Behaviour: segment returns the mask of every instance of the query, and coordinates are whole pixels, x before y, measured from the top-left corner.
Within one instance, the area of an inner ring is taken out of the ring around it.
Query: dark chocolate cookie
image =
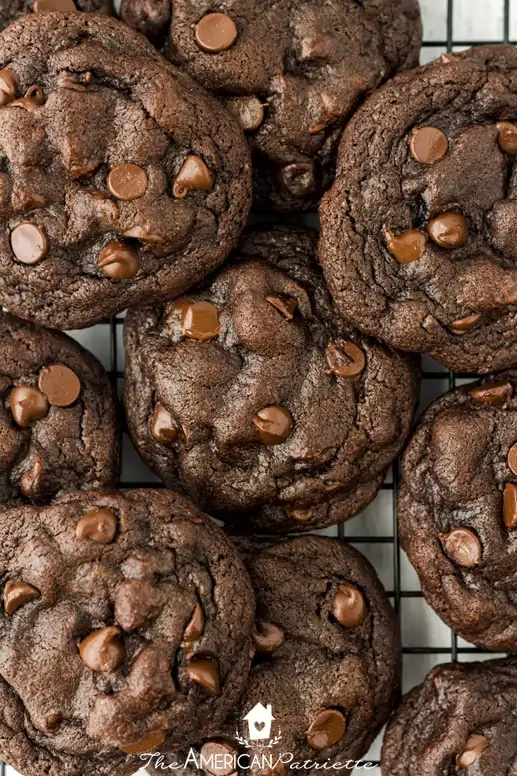
[[[137,490],[124,493],[70,494],[50,508],[17,507],[0,515],[0,570],[4,603],[0,615],[0,755],[26,776],[128,776],[139,768],[138,753],[171,749],[218,729],[243,690],[250,664],[254,601],[251,585],[236,549],[212,521],[200,515],[190,501],[170,492]]]
[[[26,16],[0,34],[0,226],[0,303],[22,317],[59,328],[75,328],[94,323],[134,303],[172,296],[188,288],[220,264],[233,247],[246,220],[251,192],[249,152],[241,130],[219,103],[161,57],[145,39],[122,23],[101,15],[45,13]]]
[[[102,13],[109,14],[113,11],[112,0],[0,0],[0,31],[22,16],[29,13],[33,12],[37,13],[55,11],[67,12],[80,11],[94,13]]]
[[[466,639],[485,648],[503,651],[517,651],[517,594],[514,582],[517,552],[517,371],[509,371],[484,382],[471,384],[443,396],[428,409],[408,446],[402,462],[402,483],[399,496],[398,517],[401,543],[419,574],[424,594],[430,604],[443,619]]]
[[[38,502],[48,500],[63,490],[107,487],[116,485],[119,461],[115,395],[107,375],[98,360],[66,335],[24,322],[0,312],[0,503],[21,496]]]
[[[127,23],[140,29],[158,44],[166,37],[165,54],[222,99],[247,133],[254,158],[256,199],[258,203],[288,210],[315,206],[334,173],[336,147],[344,125],[362,98],[397,70],[417,65],[421,38],[420,18],[417,0],[226,0],[218,2],[211,0],[122,0],[121,14]]]
[[[245,547],[245,560],[257,598],[257,617],[254,636],[256,653],[246,691],[230,719],[217,736],[202,741],[197,748],[197,764],[210,776],[296,772],[294,762],[340,762],[345,766],[363,756],[400,699],[401,652],[397,620],[386,595],[372,567],[360,553],[341,541],[311,535],[272,544],[256,544]],[[216,758],[227,754],[233,758],[233,770],[216,770]],[[152,759],[157,773],[171,773],[162,769],[157,755]],[[183,763],[189,755],[183,751],[172,759]],[[272,757],[273,767],[265,767],[267,757]]]
[[[127,356],[125,398],[129,430],[141,456],[171,488],[179,484],[211,513],[246,530],[273,532],[304,531],[341,522],[358,513],[375,497],[388,467],[401,448],[410,430],[415,400],[415,379],[409,360],[345,328],[333,311],[314,257],[316,234],[286,227],[248,234],[231,264],[195,292],[160,307],[155,305],[129,311],[124,332]]]
[[[474,774],[478,776],[507,776],[514,772],[517,755],[517,729],[515,723],[517,712],[517,659],[503,659],[479,663],[451,664],[436,667],[428,675],[422,684],[407,694],[400,708],[391,721],[386,734],[382,756],[382,776],[443,776],[457,774]]]
[[[321,204],[322,232],[320,258],[331,293],[341,314],[358,328],[402,349],[429,353],[448,366],[458,370],[485,372],[508,367],[517,361],[517,270],[515,264],[517,237],[513,226],[517,210],[517,53],[514,46],[493,46],[472,49],[457,55],[446,55],[432,65],[401,75],[369,99],[348,126],[341,145],[336,183]]]

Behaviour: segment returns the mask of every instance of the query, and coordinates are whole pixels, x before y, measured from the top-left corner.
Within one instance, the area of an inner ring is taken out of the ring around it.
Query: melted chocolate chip
[[[107,179],[107,185],[112,195],[116,198],[123,201],[129,201],[141,198],[145,194],[148,182],[145,170],[135,164],[129,163],[122,163],[111,169]]]
[[[46,398],[38,389],[28,386],[15,386],[11,392],[9,399],[9,403],[12,415],[17,425],[22,428],[26,428],[33,422],[44,418],[48,414],[49,408],[49,404]]]
[[[100,251],[98,265],[107,277],[117,280],[133,278],[138,273],[140,266],[140,262],[138,252],[130,246],[122,242],[114,241],[109,243]]]
[[[481,319],[481,315],[476,313],[470,315],[455,321],[448,326],[449,331],[454,334],[460,336],[465,334],[474,329]]]
[[[198,603],[195,607],[190,620],[187,625],[183,634],[182,645],[184,647],[190,645],[198,640],[203,635],[205,624],[205,619],[202,607]]]
[[[507,528],[512,529],[517,527],[517,484],[509,483],[505,485],[503,497],[503,514],[504,522]]]
[[[98,508],[89,511],[81,517],[76,527],[76,539],[81,542],[87,540],[102,544],[109,544],[114,540],[117,529],[117,517],[111,510],[104,508]]]
[[[213,178],[212,174],[204,162],[199,156],[191,155],[186,158],[175,179],[173,186],[173,195],[177,198],[184,198],[188,195],[189,191],[208,191],[212,189],[213,185]]]
[[[262,409],[254,416],[253,421],[254,425],[259,429],[260,439],[263,444],[268,445],[274,445],[282,443],[288,438],[292,430],[294,423],[293,419],[289,411],[284,408],[279,406],[272,405]]]
[[[45,95],[41,87],[37,85],[32,85],[26,92],[23,98],[15,100],[11,103],[11,107],[18,107],[28,111],[35,111],[40,107],[45,104]]]
[[[490,744],[484,735],[471,735],[466,744],[464,751],[456,757],[456,767],[461,769],[468,768],[476,762],[481,754]]]
[[[235,22],[228,16],[222,13],[209,13],[198,22],[195,27],[195,40],[200,48],[209,53],[217,53],[226,50],[232,46],[237,39],[238,33]]]
[[[311,747],[318,750],[322,750],[327,748],[338,742],[344,734],[346,727],[346,718],[337,710],[333,709],[329,709],[320,712],[313,721],[307,733],[307,741]]]
[[[12,615],[21,607],[27,603],[40,597],[41,594],[39,590],[26,582],[10,580],[5,585],[3,593],[3,603],[5,611],[8,615]]]
[[[418,260],[424,255],[427,243],[427,237],[420,229],[412,229],[396,234],[388,228],[385,232],[386,246],[391,255],[401,264],[408,264]]]
[[[341,585],[336,594],[332,607],[332,612],[336,620],[345,627],[350,628],[356,628],[362,625],[366,616],[366,605],[362,593],[356,588],[350,585]]]
[[[326,350],[326,359],[329,372],[339,377],[351,377],[356,376],[362,372],[366,365],[366,358],[365,354],[358,346],[351,342],[346,340],[336,340],[328,343]]]
[[[226,106],[231,114],[237,119],[242,129],[246,132],[253,132],[261,126],[265,117],[265,108],[262,102],[255,96],[249,96],[247,97],[238,97],[230,99],[226,102]]]
[[[482,552],[481,542],[475,533],[471,529],[464,527],[459,527],[446,534],[441,535],[445,550],[449,558],[459,566],[466,568],[473,568],[477,566],[481,560]]]
[[[517,155],[517,125],[509,122],[501,122],[497,124],[499,145],[502,151],[507,154],[512,156]]]
[[[459,248],[467,244],[468,240],[468,225],[466,219],[462,214],[451,211],[443,214],[431,220],[428,226],[429,237],[439,246],[448,250]]]
[[[164,445],[173,443],[178,438],[178,427],[171,414],[162,404],[158,403],[155,408],[151,422],[151,434],[156,441]]]
[[[52,11],[70,12],[77,11],[77,8],[73,0],[34,0],[33,12],[54,12]]]
[[[311,509],[295,508],[290,508],[289,511],[290,516],[297,520],[301,522],[305,522],[309,520],[313,517],[313,512]]]
[[[189,662],[185,669],[188,676],[195,682],[201,686],[211,694],[219,694],[219,674],[217,666],[213,660],[207,659],[196,659]]]
[[[493,384],[473,389],[470,391],[470,395],[477,401],[496,406],[503,406],[513,393],[513,386],[509,383],[493,383]]]
[[[45,367],[41,370],[38,381],[39,388],[46,397],[51,405],[62,408],[68,407],[75,403],[79,396],[81,391],[81,384],[79,378],[73,370],[62,364],[54,364],[48,367]]]
[[[124,661],[125,657],[125,651],[121,636],[121,632],[119,628],[114,626],[110,626],[93,632],[80,642],[79,647],[79,653],[82,660],[87,667],[96,672],[112,672],[118,669]]]
[[[432,164],[445,156],[448,149],[448,142],[447,138],[443,132],[437,128],[429,126],[414,129],[410,138],[410,152],[413,158],[418,162],[424,164]]]
[[[48,243],[44,228],[28,222],[20,224],[13,229],[10,235],[10,241],[12,250],[17,261],[24,264],[31,265],[36,264],[43,259],[48,250]]]
[[[217,309],[213,304],[203,301],[185,304],[181,310],[181,328],[183,335],[195,340],[206,341],[217,337],[220,331],[219,313]]]
[[[126,752],[128,754],[138,754],[151,753],[161,746],[165,740],[166,736],[165,732],[154,732],[156,733],[151,733],[138,741],[130,743],[120,747],[122,751]]]
[[[43,468],[40,456],[36,455],[34,459],[33,468],[24,472],[20,479],[19,487],[22,494],[28,498],[33,498],[36,494],[41,485],[43,474]]]
[[[262,620],[256,620],[253,636],[254,643],[258,653],[272,653],[284,643],[285,638],[283,630],[278,626],[270,622]]]
[[[0,106],[4,106],[13,101],[15,97],[18,86],[16,76],[13,70],[9,68],[0,69]]]
[[[507,459],[507,463],[509,468],[513,474],[517,475],[517,443],[515,443],[508,452]]]

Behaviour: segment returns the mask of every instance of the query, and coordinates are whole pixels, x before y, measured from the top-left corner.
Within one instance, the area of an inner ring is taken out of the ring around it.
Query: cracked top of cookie
[[[122,0],[121,18],[147,34],[160,45],[165,37],[165,54],[220,97],[241,123],[248,136],[255,159],[256,198],[260,204],[289,209],[314,206],[332,177],[336,146],[344,125],[361,99],[397,70],[418,64],[421,30],[418,3],[414,0],[235,0],[220,2],[209,0]]]
[[[517,360],[516,314],[517,294],[516,240],[513,224],[517,211],[515,158],[517,154],[517,53],[512,46],[479,47],[457,55],[446,55],[429,66],[401,75],[366,102],[347,129],[340,150],[337,181],[321,204],[322,234],[320,257],[333,298],[342,315],[363,330],[403,349],[432,353],[439,361],[457,370],[483,372],[508,367]]]
[[[18,19],[25,14],[57,11],[64,12],[68,12],[81,11],[86,12],[110,14],[113,10],[112,0],[0,0],[0,31]]]
[[[314,258],[316,234],[288,227],[250,233],[243,241],[231,264],[199,289],[166,305],[134,309],[127,315],[125,331],[127,358],[125,398],[129,429],[139,452],[170,487],[179,483],[211,513],[246,530],[302,531],[340,522],[358,513],[375,496],[389,465],[402,446],[411,426],[415,395],[415,379],[409,360],[345,327],[335,315]]]
[[[243,690],[250,662],[254,599],[252,589],[237,551],[212,521],[201,516],[190,502],[174,493],[142,490],[123,493],[70,494],[49,508],[21,507],[4,512],[0,521],[0,573],[2,581],[2,604],[0,615],[0,752],[3,758],[27,776],[42,773],[71,776],[118,774],[128,776],[140,767],[136,754],[157,750],[164,751],[209,734],[219,727]]]
[[[59,328],[75,328],[92,324],[136,302],[174,295],[200,280],[229,254],[245,222],[250,200],[250,155],[240,129],[219,103],[171,65],[165,62],[145,39],[120,22],[100,15],[47,13],[28,15],[0,34],[0,303],[22,317]]]

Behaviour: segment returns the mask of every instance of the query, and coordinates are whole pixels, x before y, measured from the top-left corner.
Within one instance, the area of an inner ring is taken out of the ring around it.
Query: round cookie
[[[517,271],[514,258],[517,245],[513,228],[516,189],[517,119],[517,53],[513,46],[489,46],[443,57],[435,63],[399,76],[368,100],[347,127],[340,150],[336,183],[321,203],[322,235],[319,257],[334,301],[342,316],[363,331],[401,349],[428,353],[455,370],[485,372],[505,368],[517,362]]]
[[[127,23],[141,30],[159,45],[166,39],[164,54],[220,97],[240,122],[248,137],[254,159],[255,199],[259,206],[288,210],[315,207],[334,174],[336,148],[345,123],[362,99],[397,70],[417,65],[421,39],[420,14],[416,0],[244,0],[218,2],[203,0],[122,0],[121,15]]]
[[[48,508],[17,507],[0,515],[0,564],[3,604],[0,614],[0,756],[26,776],[116,776],[129,776],[139,768],[138,753],[160,749],[167,752],[218,729],[243,690],[250,664],[254,601],[253,591],[238,553],[214,522],[202,516],[188,500],[168,491],[140,490],[123,493],[72,493]]]
[[[113,487],[116,483],[119,467],[119,447],[116,417],[116,398],[107,374],[95,357],[66,335],[27,323],[4,313],[0,313],[0,503],[21,497],[39,502],[51,500],[59,491]]]
[[[240,544],[257,598],[257,618],[254,635],[256,653],[246,691],[228,722],[217,736],[205,739],[197,747],[197,763],[210,776],[218,774],[208,757],[228,753],[233,757],[235,774],[295,773],[294,762],[342,763],[341,772],[351,772],[345,765],[362,757],[400,699],[401,649],[397,619],[373,568],[360,553],[339,540],[307,535],[270,544],[254,542]],[[272,723],[266,740],[252,740],[250,726]],[[282,759],[278,767],[266,768],[262,758]],[[157,755],[152,759],[156,773],[163,772]],[[183,752],[173,758],[177,762],[184,763],[189,753]]]
[[[485,648],[501,651],[517,651],[517,596],[513,582],[517,549],[517,370],[499,374],[483,382],[470,384],[439,398],[425,413],[405,452],[402,463],[402,481],[399,493],[398,516],[400,541],[419,575],[425,598],[445,622],[467,640]]]
[[[0,34],[0,214],[0,303],[24,318],[58,328],[77,328],[96,323],[132,304],[179,294],[218,266],[232,249],[246,221],[251,193],[249,152],[241,130],[221,105],[166,61],[139,35],[120,22],[101,15],[47,13],[26,16]]]
[[[32,12],[38,13],[56,11],[67,12],[78,11],[109,14],[113,11],[112,0],[0,0],[0,30],[2,30],[7,26],[22,16]]]
[[[126,361],[125,401],[128,426],[138,452],[170,488],[180,485],[210,513],[245,530],[261,532],[306,531],[344,521],[362,510],[375,497],[388,467],[399,452],[410,430],[416,393],[414,372],[408,359],[347,329],[335,315],[314,259],[316,233],[287,227],[249,233],[236,253],[233,262],[195,292],[164,305],[129,310],[125,325]]]
[[[436,667],[429,673],[424,682],[406,695],[401,706],[392,719],[386,732],[382,755],[382,773],[386,776],[442,776],[446,774],[475,774],[479,776],[506,776],[512,772],[517,756],[517,736],[514,720],[517,713],[517,661],[512,658],[478,663],[450,664]]]

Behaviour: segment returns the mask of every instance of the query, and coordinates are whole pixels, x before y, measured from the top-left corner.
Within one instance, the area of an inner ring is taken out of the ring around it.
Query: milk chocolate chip
[[[509,383],[493,383],[495,384],[480,387],[470,391],[470,395],[477,401],[496,406],[503,406],[513,393],[513,386]]]
[[[507,459],[507,463],[509,468],[513,474],[517,475],[517,443],[515,443],[508,452]]]
[[[346,719],[338,710],[332,709],[321,711],[316,717],[309,728],[307,735],[307,741],[312,748],[319,750],[325,749],[337,743],[343,737],[346,727]]]
[[[51,405],[62,408],[68,407],[75,403],[79,396],[81,391],[81,384],[79,378],[73,370],[62,364],[54,364],[42,369],[39,376],[38,384],[41,391],[46,397]]]
[[[501,122],[497,124],[499,145],[502,151],[507,154],[512,156],[517,155],[517,125],[507,122]]]
[[[151,433],[154,439],[158,442],[165,445],[170,444],[176,440],[178,436],[178,427],[171,414],[162,404],[158,403],[155,408],[151,422]]]
[[[100,251],[99,256],[98,265],[107,277],[117,280],[128,279],[133,277],[139,272],[140,264],[138,253],[134,248],[122,242],[114,241],[109,243]]]
[[[339,377],[351,377],[356,376],[362,372],[366,365],[366,357],[364,353],[358,346],[351,342],[346,340],[336,340],[331,342],[327,345],[326,352],[326,360],[329,368],[329,372]]]
[[[48,414],[49,408],[49,404],[46,397],[38,389],[28,386],[15,386],[11,392],[9,399],[9,403],[12,415],[17,425],[22,428],[26,428],[33,422],[44,418]]]
[[[286,320],[293,320],[297,305],[297,302],[293,299],[285,295],[270,295],[265,298],[271,305],[277,309]]]
[[[292,430],[294,423],[293,419],[289,411],[284,408],[279,406],[272,405],[262,409],[254,416],[253,421],[254,425],[259,429],[260,439],[263,444],[268,445],[274,445],[282,443],[288,438]]]
[[[242,129],[246,132],[253,132],[261,126],[264,120],[265,114],[265,109],[263,103],[255,96],[239,97],[230,99],[226,102],[226,106],[231,114],[237,119]]]
[[[476,313],[470,315],[455,321],[448,326],[450,332],[456,335],[460,336],[465,334],[474,329],[481,319],[481,315]]]
[[[111,169],[107,181],[108,188],[113,196],[122,201],[129,201],[137,199],[141,197],[145,194],[147,187],[147,175],[144,169],[133,163],[122,163]]]
[[[217,337],[220,331],[219,313],[216,307],[211,303],[204,301],[189,303],[183,306],[181,310],[181,328],[183,335],[195,340],[206,341]]]
[[[484,735],[471,735],[467,742],[464,751],[456,757],[456,767],[462,769],[467,768],[474,764],[478,759],[480,755],[489,745],[488,741]]]
[[[427,240],[426,234],[418,229],[411,229],[397,234],[388,228],[385,232],[386,246],[391,255],[401,264],[408,264],[418,260],[423,256],[426,248]]]
[[[208,191],[212,189],[213,185],[213,177],[207,166],[199,156],[191,155],[186,158],[175,179],[173,186],[173,195],[177,198],[184,198],[188,195],[189,191]]]
[[[281,646],[285,639],[283,630],[278,626],[273,623],[263,620],[256,620],[253,636],[254,643],[258,652],[263,653],[271,653]]]
[[[148,735],[136,742],[130,743],[121,747],[121,750],[127,753],[136,755],[139,754],[151,753],[160,747],[165,740],[166,736],[165,732],[155,732]]]
[[[93,632],[80,642],[79,647],[79,653],[82,660],[89,669],[98,672],[112,672],[118,669],[124,661],[125,657],[125,651],[121,636],[121,632],[119,628],[114,626],[110,626]]]
[[[186,627],[183,634],[182,645],[184,647],[190,645],[199,639],[203,635],[205,623],[205,619],[202,607],[198,603],[194,609],[191,618]]]
[[[17,261],[23,264],[32,265],[36,264],[43,259],[48,250],[48,244],[46,235],[43,228],[34,224],[26,222],[20,224],[13,229],[10,235],[10,241],[12,250]]]
[[[437,128],[429,126],[414,129],[410,138],[410,152],[413,158],[418,162],[424,164],[432,164],[445,156],[448,149],[448,142],[447,138],[443,132]]]
[[[477,566],[481,560],[482,552],[481,542],[475,533],[471,529],[464,527],[459,527],[446,534],[441,535],[445,550],[449,558],[458,565],[465,568],[473,568]]]
[[[195,27],[195,40],[200,48],[209,53],[217,53],[226,50],[232,46],[237,39],[238,33],[235,22],[228,16],[222,13],[209,13],[198,22]]]
[[[14,71],[10,68],[5,68],[0,71],[0,107],[6,105],[14,100],[18,86],[16,77]]]
[[[462,214],[451,211],[443,214],[431,220],[428,226],[429,237],[439,246],[445,249],[452,250],[466,245],[468,241],[468,225],[466,219]]]
[[[25,582],[10,580],[5,584],[3,595],[3,600],[4,608],[7,614],[11,615],[25,604],[40,597],[40,591],[33,586]]]
[[[117,529],[117,520],[116,516],[111,510],[104,508],[98,508],[89,511],[81,517],[76,527],[76,539],[81,542],[87,540],[102,544],[109,544],[114,540]]]
[[[506,527],[510,529],[517,527],[517,485],[508,482],[505,486],[503,496],[503,516]]]
[[[43,468],[40,456],[36,455],[34,459],[33,467],[23,473],[20,479],[19,487],[22,494],[28,498],[33,498],[36,494],[41,485],[43,473]]]
[[[334,599],[332,610],[333,615],[340,624],[348,628],[356,628],[362,625],[366,616],[366,607],[363,595],[358,589],[350,585],[341,585],[338,590]]]
[[[188,676],[195,682],[201,686],[210,693],[216,695],[219,691],[219,674],[217,666],[215,662],[209,659],[196,659],[189,662],[185,669]]]

